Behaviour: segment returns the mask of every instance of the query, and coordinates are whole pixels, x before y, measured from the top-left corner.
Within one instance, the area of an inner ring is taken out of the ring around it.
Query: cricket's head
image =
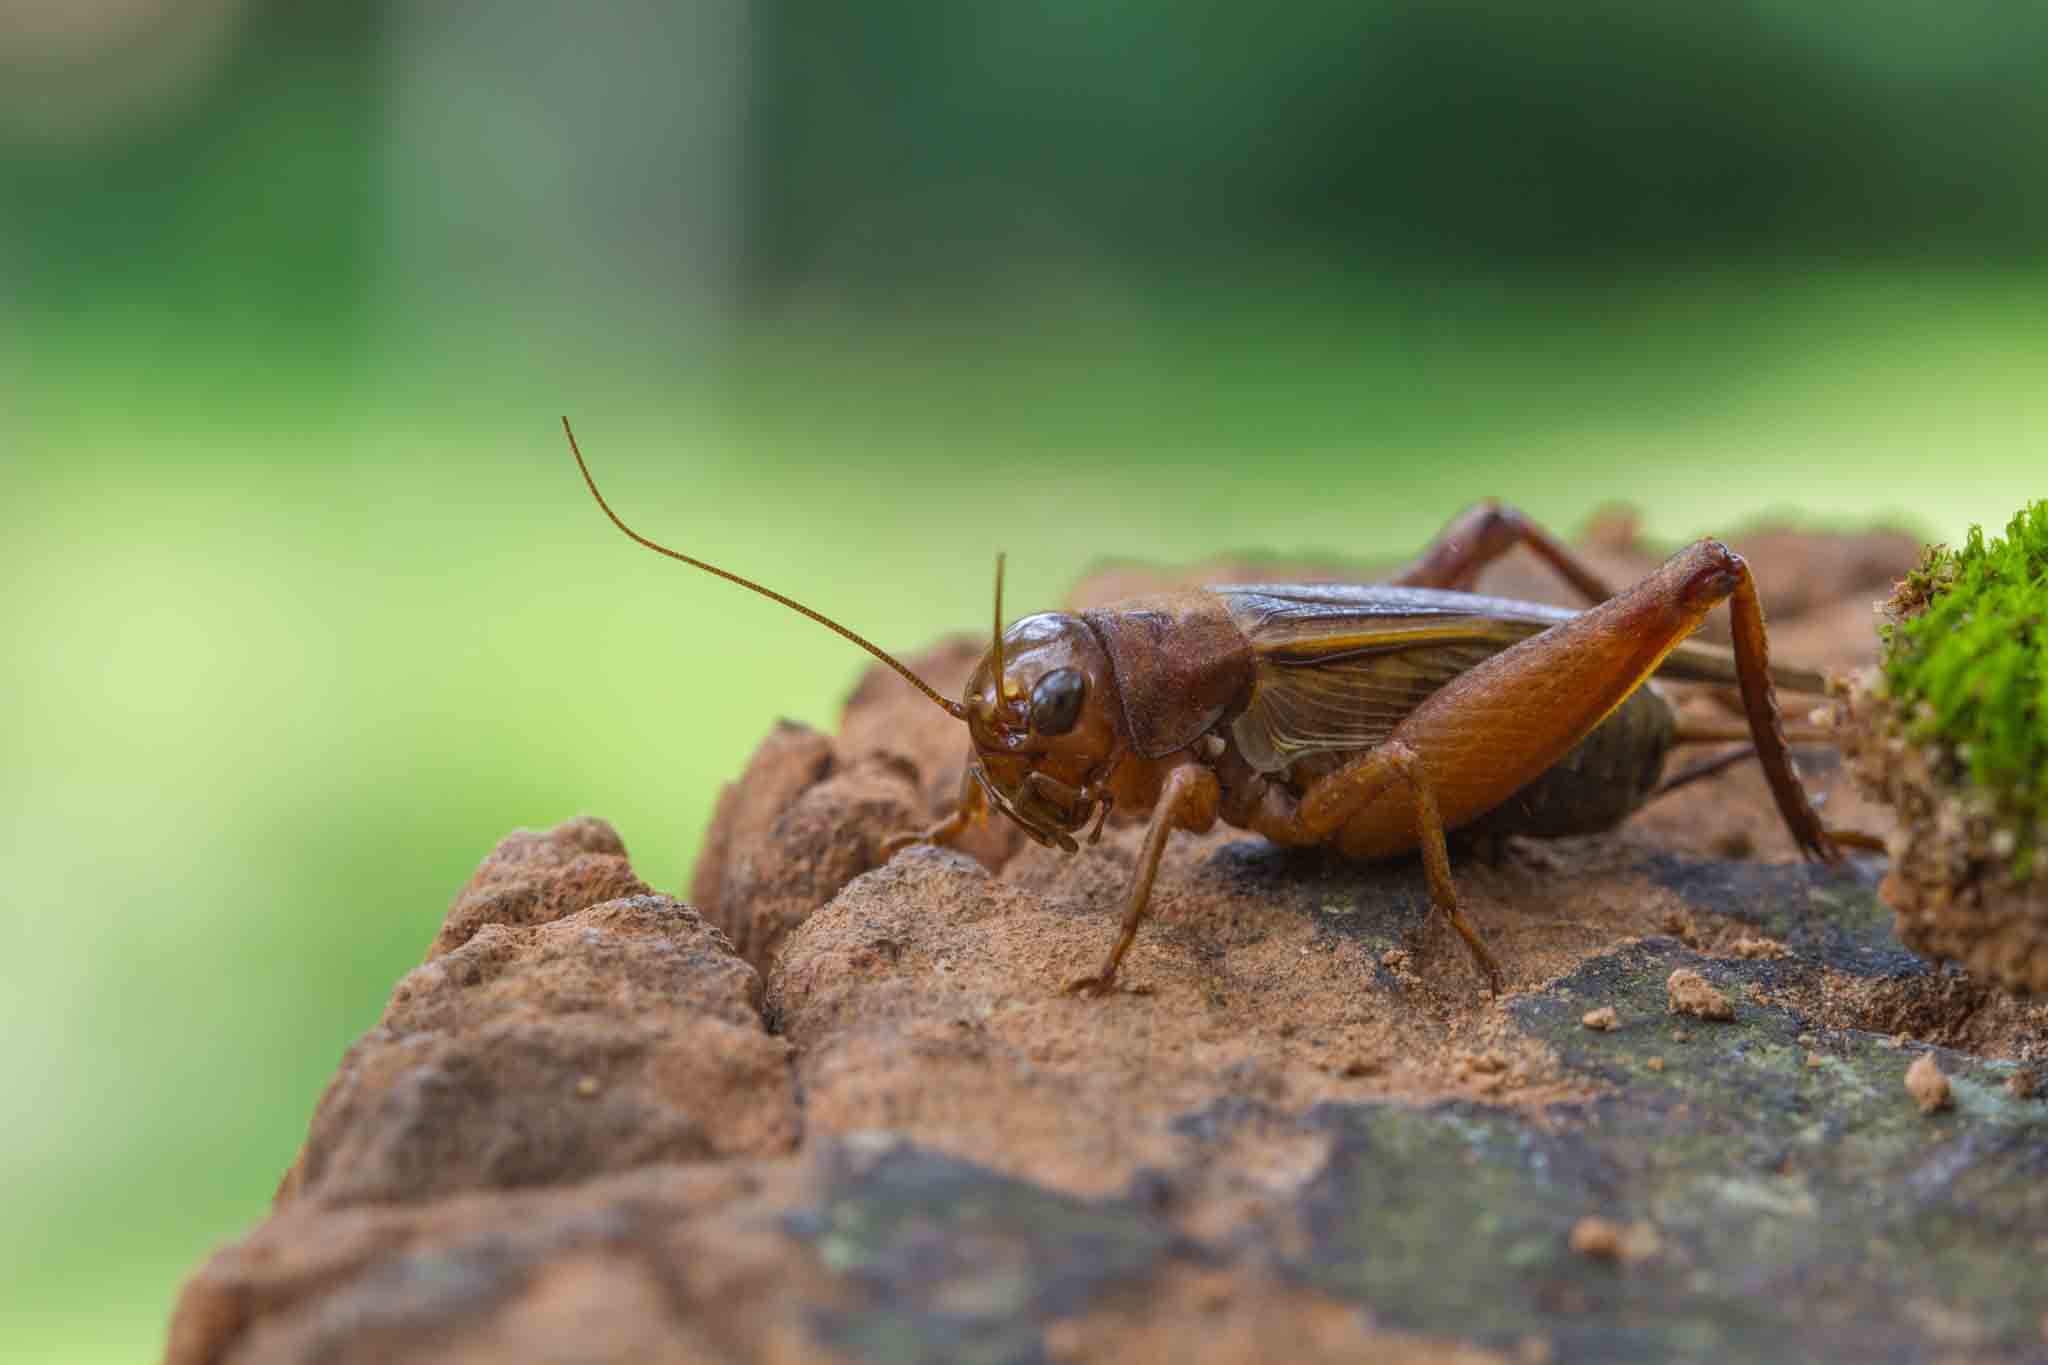
[[[1091,629],[1076,615],[1048,613],[1022,618],[1003,631],[999,625],[992,646],[970,677],[963,700],[974,751],[972,771],[995,805],[1041,843],[1073,850],[1072,835],[1109,802],[1104,783],[1125,747],[1117,692],[1107,653]],[[996,617],[1000,623],[1000,566]]]

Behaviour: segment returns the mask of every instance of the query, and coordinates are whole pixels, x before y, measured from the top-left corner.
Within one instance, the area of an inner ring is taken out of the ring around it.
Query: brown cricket
[[[973,748],[957,809],[934,827],[887,840],[883,859],[916,842],[950,843],[996,808],[1041,843],[1074,852],[1076,834],[1094,821],[1093,841],[1111,809],[1151,814],[1117,939],[1098,972],[1069,983],[1069,992],[1107,993],[1144,917],[1162,853],[1173,830],[1208,831],[1219,819],[1283,845],[1329,844],[1351,859],[1377,859],[1419,850],[1433,903],[1460,936],[1495,995],[1504,988],[1498,963],[1460,907],[1445,840],[1456,829],[1549,837],[1612,829],[1656,792],[1669,751],[1679,743],[1740,738],[1725,727],[1681,728],[1651,677],[1736,685],[1753,747],[1787,828],[1805,857],[1836,864],[1844,846],[1881,847],[1874,838],[1825,826],[1794,770],[1774,690],[1822,691],[1819,673],[1771,665],[1762,607],[1746,562],[1717,540],[1697,540],[1624,592],[1614,593],[1563,544],[1513,509],[1486,501],[1455,519],[1421,557],[1385,584],[1221,586],[1164,593],[1078,613],[1041,613],[1002,627],[999,556],[993,640],[958,702],[946,698],[894,657],[841,624],[763,585],[652,541],[627,527],[600,494],[565,418],[563,426],[586,484],[612,523],[638,544],[758,592],[830,628],[880,659],[967,727]],[[1535,551],[1590,604],[1580,612],[1467,592],[1484,566],[1518,544]],[[1733,652],[1687,641],[1709,610],[1727,600],[1733,615]]]

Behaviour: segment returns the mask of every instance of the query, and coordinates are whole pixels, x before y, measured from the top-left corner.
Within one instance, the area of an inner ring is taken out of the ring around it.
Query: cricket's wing
[[[1279,772],[1301,757],[1320,752],[1365,749],[1378,742],[1435,690],[1488,657],[1578,614],[1562,608],[1452,591],[1365,585],[1292,584],[1214,587],[1253,649],[1256,685],[1247,708],[1232,721],[1232,736],[1240,752],[1257,772]]]

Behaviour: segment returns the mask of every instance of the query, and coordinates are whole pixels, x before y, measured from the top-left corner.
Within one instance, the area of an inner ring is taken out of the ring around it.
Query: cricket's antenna
[[[993,678],[1000,696],[1004,683],[1004,664],[1002,648],[1003,627],[1002,606],[1005,554],[998,552],[996,563],[993,618],[992,645]]]
[[[587,486],[600,507],[619,530],[645,548],[700,569],[763,595],[819,623],[865,650],[898,673],[955,719],[966,719],[967,712],[962,704],[945,698],[904,664],[860,635],[810,607],[752,580],[652,541],[628,527],[611,508],[597,487],[582,456],[568,420],[564,415],[562,423],[574,456]]]

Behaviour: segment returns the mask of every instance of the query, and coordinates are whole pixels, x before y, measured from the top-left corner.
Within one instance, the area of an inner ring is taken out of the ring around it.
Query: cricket
[[[1098,971],[1067,984],[1069,994],[1109,994],[1147,911],[1160,860],[1174,831],[1208,832],[1219,820],[1285,846],[1328,845],[1352,860],[1419,854],[1433,907],[1459,936],[1492,995],[1504,991],[1500,966],[1460,904],[1446,839],[1455,830],[1551,838],[1613,829],[1659,791],[1668,755],[1680,745],[1748,739],[1734,757],[1758,760],[1785,826],[1805,858],[1838,865],[1846,848],[1883,848],[1878,838],[1826,825],[1795,770],[1776,692],[1820,693],[1821,673],[1772,665],[1762,604],[1745,560],[1715,539],[1694,541],[1628,589],[1613,591],[1558,538],[1510,507],[1483,501],[1453,520],[1419,557],[1384,583],[1231,585],[1174,591],[1074,613],[1040,613],[1002,624],[1002,556],[997,556],[993,637],[959,701],[945,697],[899,660],[846,626],[760,583],[653,541],[628,527],[602,496],[565,417],[562,424],[585,484],[611,523],[639,545],[764,595],[838,633],[891,668],[967,729],[972,750],[956,809],[939,823],[886,840],[883,861],[915,843],[950,844],[996,810],[1042,844],[1074,852],[1083,829],[1095,841],[1111,811],[1150,816],[1115,940]],[[1578,611],[1470,592],[1483,568],[1518,545],[1533,551],[1587,603]],[[1735,687],[1745,726],[1682,726],[1653,678]],[[1689,640],[1709,611],[1726,601],[1732,614],[1732,650]]]

